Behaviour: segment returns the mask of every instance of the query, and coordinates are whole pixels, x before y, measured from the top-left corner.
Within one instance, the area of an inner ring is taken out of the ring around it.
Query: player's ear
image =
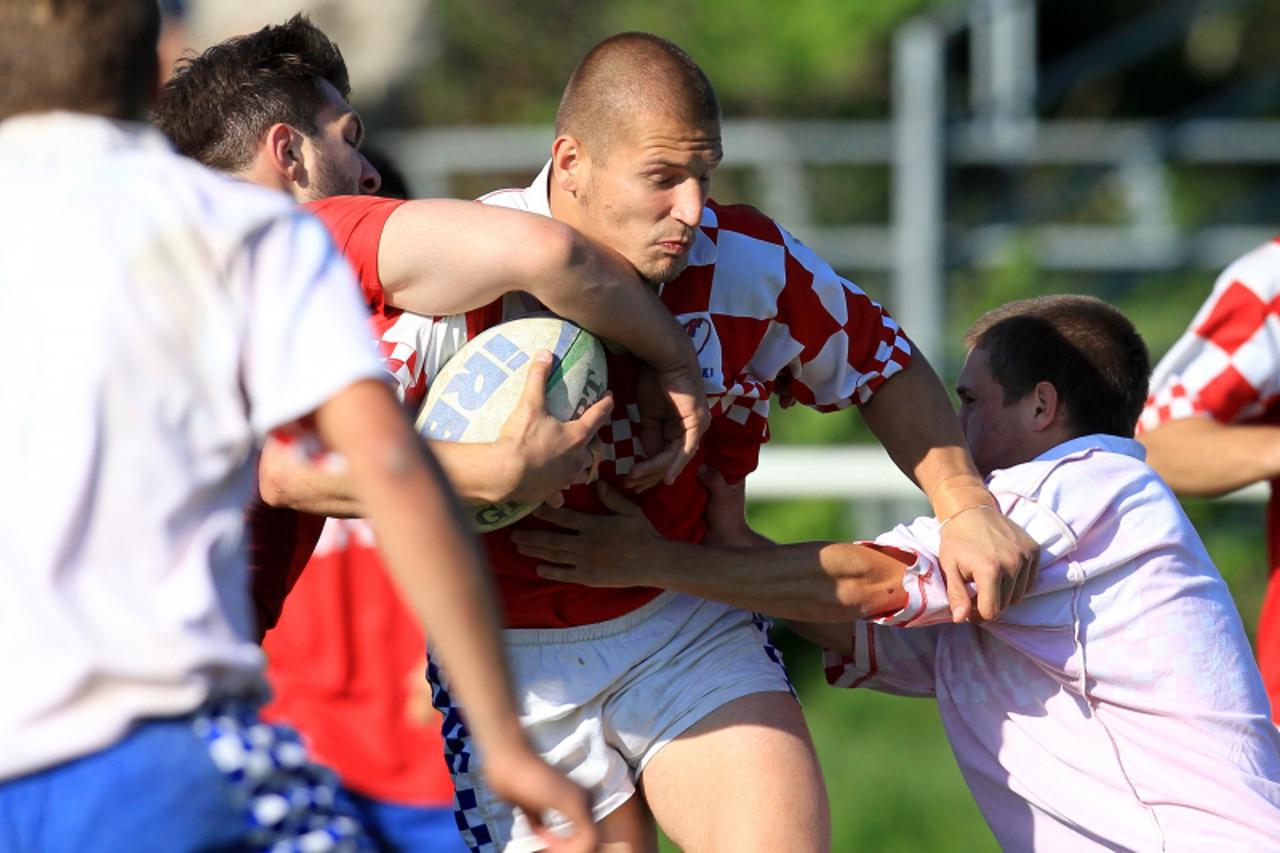
[[[276,123],[267,130],[263,150],[272,169],[278,173],[290,183],[296,183],[305,178],[306,170],[302,152],[302,135],[288,124]]]
[[[571,195],[575,194],[585,184],[587,165],[584,149],[579,139],[570,135],[560,135],[553,143],[551,155],[552,177],[561,190]]]
[[[1032,424],[1035,431],[1042,431],[1049,428],[1065,414],[1056,387],[1051,382],[1042,381],[1037,383],[1032,392],[1033,398]]]

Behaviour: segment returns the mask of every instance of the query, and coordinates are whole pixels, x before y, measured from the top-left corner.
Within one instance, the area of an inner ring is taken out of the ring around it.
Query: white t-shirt
[[[952,625],[938,562],[939,526],[925,517],[880,536],[877,542],[917,552],[921,559],[907,577],[911,604],[887,621],[907,628],[857,622],[852,656],[828,655],[827,677],[832,684],[935,698],[958,764],[1002,848],[1012,850],[1275,850],[1280,842],[1280,734],[1269,719],[1269,704],[1236,607],[1197,534],[1167,486],[1144,463],[1142,446],[1130,439],[1094,434],[1062,443],[1031,462],[994,472],[987,483],[1005,511],[1042,545],[1039,576],[1024,600],[990,623]]]
[[[321,226],[281,195],[227,179],[178,156],[149,128],[80,115],[50,114],[12,118],[0,125],[0,467],[0,681],[0,779],[17,776],[109,746],[140,718],[183,714],[215,694],[256,691],[260,685],[261,656],[251,636],[242,520],[261,440],[268,431],[299,419],[354,381],[383,374],[349,270]]]

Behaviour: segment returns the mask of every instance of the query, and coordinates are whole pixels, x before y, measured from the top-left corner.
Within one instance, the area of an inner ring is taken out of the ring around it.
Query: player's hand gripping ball
[[[546,386],[546,405],[548,413],[564,422],[575,419],[602,397],[607,385],[607,370],[604,350],[598,338],[565,320],[542,316],[509,321],[487,330],[463,346],[443,367],[434,379],[415,423],[419,434],[435,440],[475,443],[495,441],[520,400],[530,362],[539,350],[546,349],[553,354],[554,364]],[[475,505],[466,508],[476,531],[485,532],[509,525],[536,509],[539,504],[510,501],[495,504]]]

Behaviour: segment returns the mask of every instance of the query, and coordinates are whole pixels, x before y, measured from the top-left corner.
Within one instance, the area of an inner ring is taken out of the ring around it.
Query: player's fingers
[[[536,566],[535,570],[539,577],[549,580],[567,583],[572,583],[583,585],[583,578],[576,569],[563,566],[543,563]]]
[[[1002,585],[1006,577],[1002,572],[994,578],[988,578],[984,581],[975,572],[974,581],[978,588],[977,605],[978,614],[986,621],[995,618],[1002,609],[1001,602],[1003,596],[1007,591]]]
[[[645,489],[662,482],[672,464],[674,456],[679,452],[679,448],[668,446],[656,455],[637,464],[628,475],[625,482],[629,488],[638,491]]]
[[[555,834],[558,838],[552,849],[558,853],[588,853],[596,848],[599,840],[590,807],[590,801],[586,792],[574,787],[570,788],[566,786],[556,785],[564,790],[555,791],[556,808],[570,824]]]
[[[549,350],[542,349],[535,354],[529,365],[524,386],[521,393],[519,406],[539,412],[546,412],[546,384],[554,363],[554,357]]]
[[[673,483],[683,469],[694,456],[697,450],[702,435],[706,428],[701,422],[695,419],[685,419],[683,435],[679,436],[680,444],[679,452],[673,460],[667,472],[666,480],[668,484]]]
[[[1030,561],[1024,561],[1020,566],[1013,585],[1013,593],[1010,600],[1010,606],[1015,606],[1023,600],[1029,587],[1029,583],[1034,567]]]
[[[598,401],[591,406],[578,418],[574,422],[590,436],[594,436],[602,427],[608,423],[614,404],[612,393],[606,391]]]
[[[1029,594],[1034,590],[1037,581],[1040,568],[1040,555],[1038,549],[1031,554],[1029,561],[1029,565],[1025,573],[1027,577],[1025,588],[1025,592]]]
[[[592,517],[585,514],[566,509],[549,507],[545,504],[534,511],[533,516],[570,531],[580,532],[588,527]]]
[[[962,623],[968,619],[972,608],[964,580],[954,562],[944,561],[942,566],[946,581],[948,601],[951,609],[953,622]]]
[[[572,462],[576,472],[569,483],[574,485],[590,483],[593,479],[595,459],[589,443],[582,448],[580,453],[575,454]]]
[[[552,508],[561,508],[564,504],[564,497],[562,491],[555,491],[547,495],[544,501],[545,505]]]
[[[582,819],[574,817],[570,826],[560,826],[553,830],[540,823],[530,824],[544,845],[544,849],[549,853],[599,853],[608,849],[610,845],[598,846],[595,827],[590,822],[589,817],[585,825],[590,828],[584,832]]]
[[[540,545],[528,543],[521,543],[516,545],[517,551],[524,556],[545,562],[558,564],[561,568],[577,565],[577,558],[572,554],[558,547],[545,547]]]
[[[1017,587],[1017,574],[1013,575],[1002,573],[999,576],[999,586],[998,611],[993,616],[1002,612],[1012,605],[1013,600]]]
[[[598,496],[605,507],[615,514],[630,517],[641,516],[642,512],[637,504],[629,500],[621,493],[612,487],[605,480],[597,481],[596,487]]]

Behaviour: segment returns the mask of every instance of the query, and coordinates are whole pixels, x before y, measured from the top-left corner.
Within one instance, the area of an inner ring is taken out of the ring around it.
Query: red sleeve
[[[366,302],[372,312],[379,313],[385,308],[383,289],[378,270],[378,252],[381,236],[387,220],[404,201],[371,196],[337,196],[303,205],[306,210],[319,218],[340,250],[347,259],[359,283]]]

